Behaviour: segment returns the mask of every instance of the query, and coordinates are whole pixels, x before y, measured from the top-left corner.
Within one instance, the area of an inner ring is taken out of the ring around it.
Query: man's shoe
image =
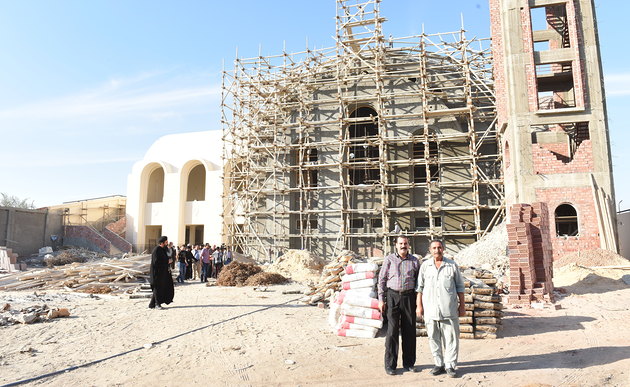
[[[405,367],[405,369],[404,367],[405,371],[412,372],[418,372],[414,366],[410,367]]]
[[[456,372],[453,368],[447,368],[445,371],[448,376],[452,378],[456,378],[457,377],[457,373]]]
[[[391,368],[385,368],[386,373],[389,375],[395,375],[395,370]]]
[[[154,308],[160,310],[165,309],[160,305],[158,305]]]
[[[444,366],[435,366],[430,372],[430,374],[436,376],[444,373],[445,371],[445,370]]]

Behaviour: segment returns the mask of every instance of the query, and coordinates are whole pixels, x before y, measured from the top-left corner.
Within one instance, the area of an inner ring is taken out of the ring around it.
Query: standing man
[[[149,282],[150,282],[153,293],[149,306],[152,310],[153,308],[162,309],[161,303],[169,304],[173,301],[174,295],[174,289],[172,277],[169,270],[170,261],[167,255],[167,243],[168,241],[166,236],[162,236],[159,240],[159,245],[155,247],[152,253]]]
[[[379,275],[378,287],[379,307],[381,313],[386,313],[388,319],[384,361],[385,365],[385,370],[388,375],[395,375],[397,364],[399,343],[398,338],[401,332],[403,366],[406,371],[415,372],[416,348],[416,296],[415,292],[420,264],[417,258],[409,253],[409,238],[405,236],[398,236],[396,243],[397,252],[389,255],[385,258]]]
[[[456,369],[459,349],[459,317],[465,315],[464,292],[464,283],[463,278],[455,261],[443,257],[444,249],[443,241],[438,240],[432,240],[429,248],[432,258],[422,264],[418,278],[417,291],[417,317],[424,318],[429,338],[429,345],[436,366],[429,372],[433,375],[438,375],[446,372],[449,377],[457,377]],[[442,344],[444,344],[444,354],[443,356]]]
[[[201,274],[201,282],[208,282],[208,278],[210,267],[211,260],[210,259],[210,247],[208,243],[206,243],[204,247],[201,251],[201,261],[202,265]]]
[[[201,250],[199,245],[195,245],[192,252],[193,254],[194,259],[193,268],[193,280],[195,280],[200,279],[201,261],[200,262],[201,254]]]

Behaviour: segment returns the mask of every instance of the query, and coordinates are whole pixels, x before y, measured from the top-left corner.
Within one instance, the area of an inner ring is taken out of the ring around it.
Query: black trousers
[[[385,343],[385,350],[384,363],[386,368],[396,369],[399,349],[399,335],[401,336],[402,346],[402,362],[404,368],[414,367],[416,359],[416,293],[413,291],[403,294],[388,289],[386,294],[386,313],[388,321],[387,328],[387,333]]]

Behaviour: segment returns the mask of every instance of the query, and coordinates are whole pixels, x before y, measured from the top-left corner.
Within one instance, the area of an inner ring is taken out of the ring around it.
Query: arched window
[[[201,163],[193,168],[190,172],[188,176],[187,189],[187,201],[205,201],[206,173],[205,167]]]
[[[158,167],[150,173],[147,189],[147,203],[157,203],[163,201],[164,189],[164,170],[162,167]]]
[[[576,236],[579,234],[578,219],[576,209],[572,205],[568,204],[562,204],[556,208],[555,213],[556,232],[557,236]]]

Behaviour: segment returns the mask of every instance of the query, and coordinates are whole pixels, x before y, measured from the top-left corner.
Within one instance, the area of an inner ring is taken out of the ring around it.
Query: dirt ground
[[[0,384],[6,384],[57,372],[51,376],[31,382],[26,385],[85,386],[114,386],[119,385],[152,386],[191,385],[288,386],[329,385],[339,386],[418,385],[426,383],[445,386],[544,386],[630,386],[630,287],[619,280],[593,281],[592,275],[587,283],[563,283],[568,293],[556,303],[561,309],[508,309],[499,338],[495,340],[461,340],[459,369],[460,378],[434,377],[429,374],[432,362],[426,338],[418,338],[417,361],[419,373],[399,372],[395,377],[386,375],[383,368],[384,336],[373,339],[344,338],[333,335],[326,324],[327,310],[295,303],[300,294],[282,294],[283,290],[303,289],[299,284],[271,286],[266,293],[251,288],[206,287],[198,282],[176,286],[175,302],[163,310],[148,310],[148,300],[111,296],[90,297],[73,293],[47,292],[0,292],[0,303],[7,302],[15,308],[36,303],[70,308],[71,317],[44,323],[0,327]]]

